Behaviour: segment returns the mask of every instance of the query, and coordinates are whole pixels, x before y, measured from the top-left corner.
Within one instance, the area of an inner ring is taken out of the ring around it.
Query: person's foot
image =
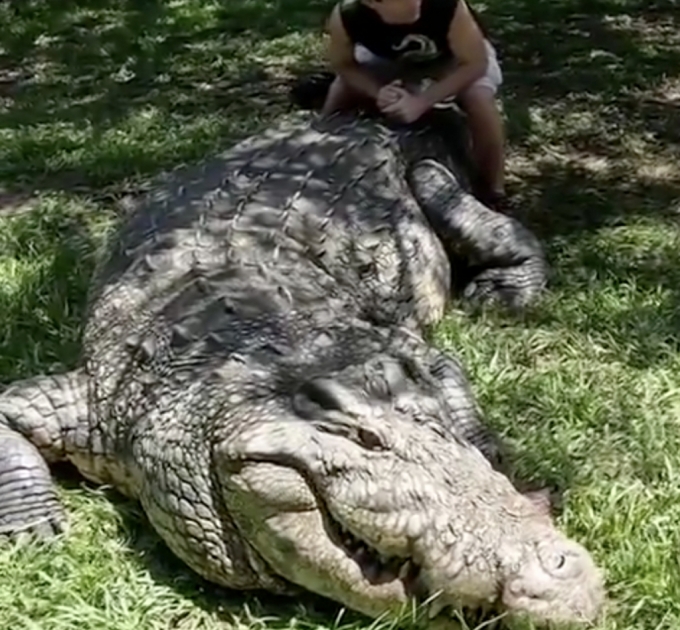
[[[514,209],[514,205],[512,200],[505,190],[494,190],[477,182],[473,187],[473,195],[482,203],[494,211],[506,214],[512,214]]]
[[[495,211],[506,214],[512,214],[515,208],[511,197],[503,191],[491,191],[484,194],[480,200],[485,205]]]

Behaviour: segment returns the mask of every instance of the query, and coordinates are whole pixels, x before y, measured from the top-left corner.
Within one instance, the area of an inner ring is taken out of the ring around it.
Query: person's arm
[[[358,92],[376,101],[382,85],[373,78],[370,73],[364,71],[354,59],[354,47],[343,26],[338,6],[336,5],[328,21],[328,30],[330,38],[328,52],[329,62],[333,70],[344,79],[347,84]]]
[[[427,109],[449,97],[457,95],[485,74],[488,61],[484,40],[484,36],[465,1],[459,0],[448,33],[448,42],[456,63],[453,69],[440,80],[432,84],[420,94]]]

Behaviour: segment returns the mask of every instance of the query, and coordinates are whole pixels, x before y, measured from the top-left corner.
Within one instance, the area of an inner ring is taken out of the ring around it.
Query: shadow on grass
[[[92,208],[68,202],[64,198],[56,197],[45,200],[33,210],[3,219],[0,225],[0,338],[0,382],[6,382],[44,372],[59,371],[73,367],[79,355],[81,328],[92,268],[99,243],[97,225],[106,221],[106,215],[101,215],[94,220],[85,218]]]
[[[506,78],[505,94],[520,106],[533,102],[569,98],[575,95],[603,99],[615,99],[635,94],[636,90],[648,90],[673,75],[680,61],[680,51],[677,47],[679,19],[676,0],[650,2],[635,0],[563,0],[559,2],[543,3],[536,0],[487,0],[488,11],[484,15],[498,44]]]
[[[555,271],[551,289],[568,302],[574,291],[589,294],[588,300],[572,318],[566,306],[554,315],[542,311],[526,323],[604,336],[615,358],[641,370],[664,361],[680,347],[677,337],[680,307],[679,245],[680,191],[680,16],[676,0],[643,1],[637,0],[566,0],[544,3],[533,0],[488,0],[482,14],[499,49],[505,77],[502,96],[508,122],[509,141],[518,165],[512,168],[522,218],[544,242]],[[665,240],[640,236],[636,245],[622,249],[627,255],[605,254],[596,241],[620,227],[635,232],[640,221],[654,223],[650,230],[665,235]],[[628,285],[638,297],[607,308],[607,293]]]
[[[0,126],[13,131],[1,156],[0,183],[5,187],[95,187],[120,183],[199,156],[270,121],[287,108],[286,77],[311,62],[321,62],[313,45],[333,2],[329,0],[275,2],[262,0],[244,3],[117,0],[103,8],[92,0],[71,0],[56,4],[29,1],[2,5],[0,17],[13,27],[0,32],[0,77],[4,77]],[[591,112],[593,121],[565,134],[573,148],[621,152],[621,137],[653,128],[663,143],[678,135],[657,105],[647,104],[636,92],[653,90],[680,65],[673,0],[653,3],[569,0],[545,4],[533,0],[489,1],[483,14],[501,53],[506,80],[503,92],[513,145],[545,143],[545,130],[530,110],[562,103],[566,108],[581,104]],[[614,202],[599,210],[600,215],[618,213]],[[531,187],[549,187],[532,180]]]
[[[593,230],[606,223],[652,212],[668,215],[680,189],[679,170],[654,176],[640,174],[641,169],[654,170],[654,160],[676,161],[680,153],[680,104],[676,98],[680,87],[680,19],[676,0],[652,2],[600,0],[596,2],[573,0],[542,4],[534,0],[490,1],[483,15],[497,43],[505,77],[501,95],[507,115],[509,139],[512,149],[542,157],[554,150],[562,159],[561,165],[536,164],[530,175],[521,174],[520,193],[533,199],[524,217],[545,237],[574,230]],[[578,167],[584,161],[608,163],[606,176]]]
[[[544,241],[553,263],[553,275],[550,290],[563,301],[556,312],[539,310],[527,320],[528,324],[568,329],[585,335],[598,334],[606,338],[614,359],[624,361],[634,368],[644,369],[672,359],[671,352],[680,351],[680,265],[679,182],[641,178],[635,180],[622,168],[596,174],[574,164],[564,165],[543,165],[537,173],[526,178],[525,186],[534,191],[534,199],[527,197],[526,220]],[[578,314],[570,313],[568,304],[573,293],[587,296]]]
[[[569,316],[563,316],[571,329],[585,335],[597,335],[608,339],[614,360],[624,361],[633,368],[642,370],[674,360],[680,350],[680,289],[680,253],[673,242],[657,249],[653,242],[648,251],[630,255],[630,259],[613,261],[611,256],[595,248],[585,250],[579,260],[569,264],[563,273],[563,284],[569,276],[569,266],[575,275],[588,276],[593,286],[591,290],[594,294],[601,290],[590,305],[583,305],[575,321],[569,321]],[[607,291],[613,289],[622,294],[619,300],[611,300],[609,309]],[[557,325],[565,325],[563,320]]]
[[[43,3],[28,1],[4,4],[0,10],[0,21],[13,27],[0,31],[0,126],[10,132],[0,168],[0,183],[7,188],[22,186],[55,188],[104,185],[164,168],[182,160],[196,158],[233,136],[238,136],[261,118],[269,120],[287,103],[284,72],[288,63],[284,57],[300,56],[308,32],[318,33],[329,2],[297,0],[238,3],[184,1],[180,2],[118,0],[105,5],[88,0]],[[176,137],[163,138],[164,131]]]

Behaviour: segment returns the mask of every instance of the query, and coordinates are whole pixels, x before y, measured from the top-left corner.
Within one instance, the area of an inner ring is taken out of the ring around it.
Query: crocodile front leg
[[[12,534],[24,531],[33,532],[40,537],[49,537],[65,529],[66,518],[49,471],[48,463],[66,460],[65,434],[68,430],[77,426],[81,418],[87,413],[86,388],[83,375],[76,371],[65,374],[53,376],[42,376],[17,382],[0,394],[0,534]]]
[[[415,164],[409,171],[409,183],[415,197],[450,253],[466,260],[469,266],[480,270],[465,289],[464,296],[468,299],[481,303],[499,302],[515,309],[523,308],[535,300],[545,287],[547,278],[547,266],[542,248],[534,234],[514,218],[494,211],[485,206],[466,191],[446,167],[432,159],[423,159]]]

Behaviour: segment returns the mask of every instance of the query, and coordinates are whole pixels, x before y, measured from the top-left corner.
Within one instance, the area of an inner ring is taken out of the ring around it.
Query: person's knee
[[[341,111],[350,108],[359,97],[346,82],[342,77],[338,75],[334,79],[329,88],[323,107],[323,112],[329,114],[337,111]]]
[[[501,114],[496,102],[495,93],[491,88],[476,86],[462,94],[459,100],[461,106],[467,115],[471,130],[476,135],[481,135],[484,137],[494,138],[503,132],[503,122]]]
[[[336,76],[329,87],[324,103],[323,110],[328,113],[341,108],[342,104],[346,99],[347,87],[342,77]]]

